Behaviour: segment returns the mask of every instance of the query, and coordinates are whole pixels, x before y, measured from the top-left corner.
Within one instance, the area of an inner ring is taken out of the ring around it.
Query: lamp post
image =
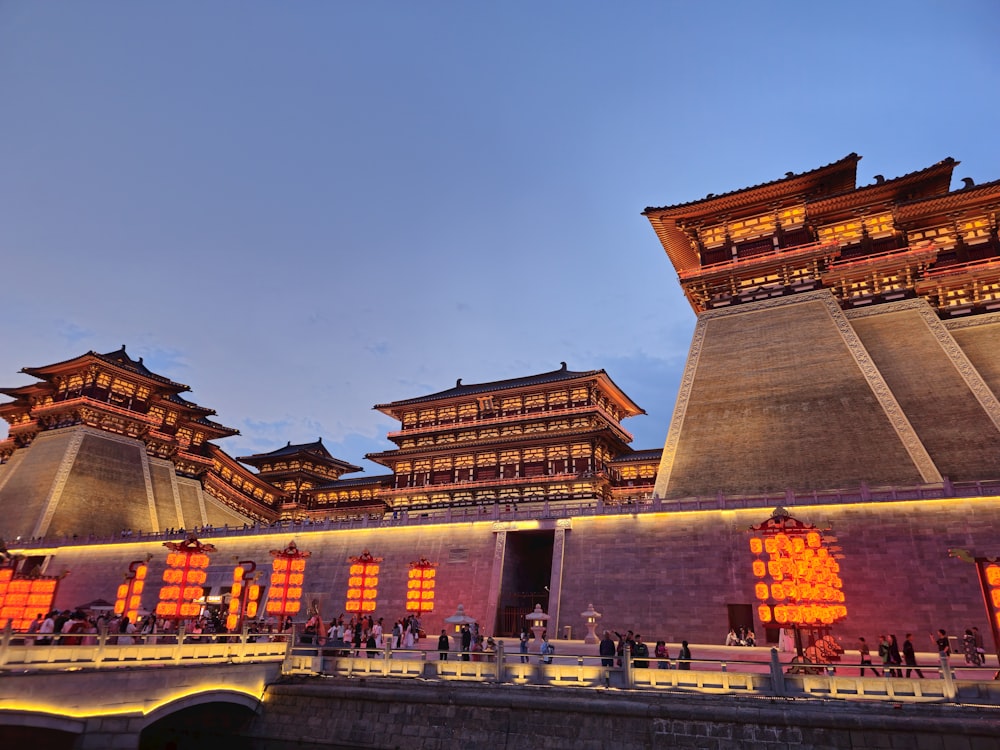
[[[542,633],[545,631],[547,621],[550,619],[550,616],[542,611],[540,604],[536,604],[533,612],[528,615],[528,619],[533,636],[536,648],[540,650]]]
[[[595,644],[599,642],[596,632],[597,620],[602,617],[601,613],[595,611],[591,602],[586,610],[580,614],[585,620],[587,629],[587,633],[584,639],[584,644]]]

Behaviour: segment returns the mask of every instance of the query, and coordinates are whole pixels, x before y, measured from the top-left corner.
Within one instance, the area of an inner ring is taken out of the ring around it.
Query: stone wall
[[[228,506],[205,495],[199,480],[175,475],[171,461],[148,458],[143,441],[82,426],[74,426],[40,434],[28,448],[16,451],[10,461],[0,468],[0,537],[8,539],[41,535],[51,538],[65,536],[111,536],[125,529],[149,531],[160,529],[229,524],[239,526],[249,519]]]
[[[261,711],[247,732],[255,750],[284,750],[288,748],[344,747],[419,750],[443,750],[459,747],[507,747],[585,750],[693,747],[709,750],[817,749],[919,748],[923,750],[968,750],[1000,747],[995,719],[990,712],[965,707],[918,704],[887,706],[860,703],[800,702],[709,696],[657,695],[614,691],[569,691],[550,688],[453,683],[441,685],[395,683],[368,686],[356,681],[322,679],[269,685]]]
[[[1000,379],[1000,314],[942,324],[924,299],[911,300],[844,312],[827,290],[704,312],[699,317],[656,482],[656,493],[662,498],[830,489],[868,485],[895,485],[989,479],[1000,476],[1000,404],[996,396]]]
[[[584,632],[581,614],[591,602],[603,616],[598,627],[639,630],[650,641],[722,643],[729,627],[728,604],[755,605],[747,528],[766,520],[773,507],[751,509],[655,513],[575,518],[566,535],[559,622],[549,622],[550,632],[561,636],[563,625],[571,625],[576,638]],[[974,566],[947,555],[950,547],[965,547],[977,555],[998,555],[996,529],[1000,527],[1000,497],[790,507],[799,520],[833,530],[844,553],[840,564],[849,617],[833,629],[850,649],[861,634],[870,640],[882,632],[915,633],[919,649],[929,648],[928,634],[941,627],[954,634],[974,625],[985,633],[989,629]],[[327,619],[345,611],[349,558],[367,551],[382,559],[377,614],[390,622],[404,614],[408,564],[422,556],[438,564],[435,612],[423,616],[424,629],[433,636],[461,603],[472,616],[482,619],[490,609],[489,593],[496,560],[493,524],[486,522],[332,531],[302,531],[230,537],[204,535],[216,547],[207,585],[228,587],[235,560],[254,560],[267,577],[273,549],[283,549],[293,538],[301,549],[310,551],[303,601],[318,600]],[[65,609],[95,598],[112,599],[130,561],[153,554],[144,606],[154,607],[167,553],[161,542],[51,548],[45,573],[71,572],[61,583],[56,605]],[[483,621],[484,633],[492,633],[493,623]]]

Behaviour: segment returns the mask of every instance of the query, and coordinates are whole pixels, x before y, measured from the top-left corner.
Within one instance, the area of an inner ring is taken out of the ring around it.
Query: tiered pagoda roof
[[[992,310],[998,293],[991,263],[970,266],[967,275],[950,274],[948,284],[921,282],[922,278],[941,266],[976,264],[980,261],[1000,258],[997,224],[1000,213],[1000,182],[976,187],[966,178],[966,188],[949,192],[956,161],[950,157],[928,167],[888,180],[878,174],[873,184],[857,187],[856,182],[857,153],[836,162],[799,175],[787,173],[785,178],[673,206],[649,207],[644,211],[678,273],[681,286],[697,313],[713,308],[829,287],[845,309],[923,295],[944,317]]]
[[[533,388],[559,382],[586,379],[599,380],[608,393],[614,394],[631,416],[646,413],[637,405],[612,381],[605,370],[573,371],[568,370],[567,364],[563,361],[560,368],[556,370],[529,376],[474,384],[463,384],[460,377],[456,382],[455,387],[423,396],[376,405],[374,408],[393,418],[398,417],[399,410],[403,407],[439,401],[448,401],[476,395]]]

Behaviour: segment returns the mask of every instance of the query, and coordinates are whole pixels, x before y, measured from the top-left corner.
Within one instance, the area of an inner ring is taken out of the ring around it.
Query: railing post
[[[99,668],[103,661],[105,648],[107,640],[108,632],[107,622],[105,619],[101,619],[98,631],[96,652],[94,656],[94,666]]]
[[[494,654],[495,662],[495,682],[500,683],[504,682],[505,672],[505,661],[504,640],[496,640],[496,650]]]
[[[945,699],[953,701],[957,698],[957,691],[953,672],[951,668],[948,654],[941,654],[940,658],[942,679],[944,680],[944,689],[943,691]]]
[[[785,697],[786,693],[785,686],[784,675],[778,652],[776,648],[771,648],[770,653],[770,672],[771,676],[772,690],[777,697]]]
[[[13,629],[13,621],[9,619],[8,620],[3,630],[2,636],[0,636],[0,667],[1,667],[7,664],[9,657],[9,650]]]
[[[630,689],[634,687],[631,659],[631,649],[627,642],[625,643],[623,648],[622,661],[623,679],[625,688]]]

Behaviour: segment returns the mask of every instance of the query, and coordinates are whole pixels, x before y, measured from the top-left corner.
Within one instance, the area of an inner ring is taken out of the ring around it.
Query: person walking
[[[879,673],[872,665],[869,648],[864,637],[858,637],[858,649],[860,657],[860,676],[864,676],[866,666],[869,667],[874,676],[879,677]]]
[[[902,663],[897,637],[893,634],[889,634],[888,653],[889,663],[894,666],[891,671],[893,677],[902,677],[902,670],[898,668]]]
[[[909,678],[912,671],[916,672],[919,679],[924,677],[921,670],[915,666],[917,666],[915,651],[912,641],[912,634],[907,632],[903,646],[903,655],[904,663],[907,667],[905,676]]]

